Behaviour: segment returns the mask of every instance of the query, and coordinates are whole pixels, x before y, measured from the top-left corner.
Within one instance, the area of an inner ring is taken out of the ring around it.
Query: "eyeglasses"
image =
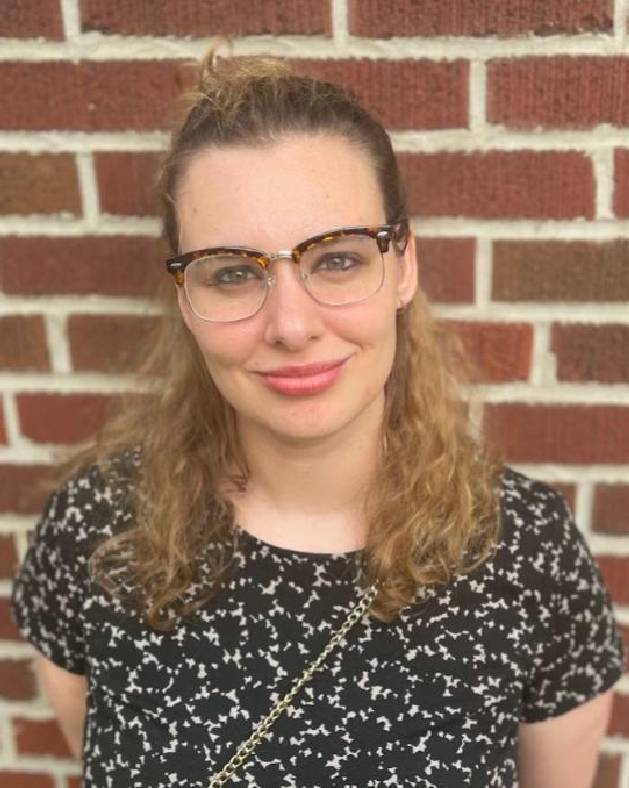
[[[291,249],[268,253],[250,248],[231,246],[214,247],[188,252],[166,260],[167,270],[174,275],[176,284],[183,287],[190,307],[198,318],[212,322],[235,322],[252,316],[262,309],[275,278],[269,269],[273,259],[291,259],[299,267],[299,279],[310,296],[320,304],[328,306],[344,306],[360,302],[375,294],[382,286],[384,279],[384,254],[389,252],[392,242],[399,255],[405,251],[409,226],[405,219],[397,222],[373,227],[349,227],[333,230],[307,239]]]

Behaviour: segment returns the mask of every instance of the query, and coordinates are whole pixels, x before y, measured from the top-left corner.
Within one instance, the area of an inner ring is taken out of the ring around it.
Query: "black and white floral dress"
[[[397,620],[387,625],[364,616],[309,682],[229,784],[255,788],[299,788],[417,786],[424,788],[517,788],[517,723],[542,721],[564,713],[612,687],[623,672],[624,651],[608,590],[563,497],[555,489],[505,466],[501,489],[504,529],[496,554],[476,571],[426,595],[422,604],[404,609]],[[133,514],[118,502],[123,498],[91,467],[51,495],[13,585],[12,612],[25,638],[57,665],[88,678],[83,764],[85,788],[207,788],[212,775],[227,762],[255,725],[325,645],[357,600],[357,553],[308,553],[276,547],[240,530],[235,571],[218,598],[169,634],[155,631],[89,579],[86,562],[89,545],[131,523]],[[142,459],[137,451],[129,455],[136,466]]]

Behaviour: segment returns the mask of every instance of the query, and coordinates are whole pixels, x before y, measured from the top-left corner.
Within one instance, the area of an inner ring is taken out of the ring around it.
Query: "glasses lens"
[[[222,253],[218,255],[205,256],[194,261],[185,268],[184,279],[185,291],[192,309],[199,317],[216,322],[226,322],[242,319],[255,313],[264,301],[266,286],[265,276],[262,268],[253,258],[237,254]]]
[[[317,301],[329,305],[343,305],[360,301],[372,295],[380,289],[384,278],[384,261],[376,240],[368,235],[348,235],[319,242],[305,251],[300,259],[300,265],[306,288]]]

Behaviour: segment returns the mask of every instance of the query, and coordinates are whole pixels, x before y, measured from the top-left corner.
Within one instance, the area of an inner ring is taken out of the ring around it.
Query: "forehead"
[[[181,250],[199,248],[217,243],[242,244],[271,249],[289,247],[309,236],[336,227],[379,223],[385,220],[383,201],[374,166],[367,153],[358,145],[340,136],[293,134],[267,144],[211,147],[194,154],[182,172],[176,198]]]

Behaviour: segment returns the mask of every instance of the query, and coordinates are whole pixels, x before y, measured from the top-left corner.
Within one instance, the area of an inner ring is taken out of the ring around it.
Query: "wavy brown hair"
[[[214,597],[229,572],[237,539],[233,504],[221,490],[220,479],[228,479],[242,491],[247,487],[248,467],[237,433],[235,411],[216,388],[194,339],[182,323],[171,279],[165,274],[161,291],[162,317],[136,368],[142,380],[151,381],[147,394],[128,398],[93,439],[60,468],[66,478],[90,462],[107,478],[121,479],[120,463],[111,461],[135,446],[142,459],[125,479],[127,503],[133,507],[132,525],[101,542],[90,557],[90,572],[99,585],[139,606],[148,624],[164,631]],[[462,388],[476,373],[453,329],[433,317],[422,289],[397,318],[397,347],[391,372],[386,384],[381,464],[364,503],[369,533],[359,561],[362,584],[378,580],[381,587],[369,613],[383,621],[393,621],[400,609],[415,600],[419,589],[449,583],[456,574],[470,572],[494,553],[500,533],[499,489],[504,461],[473,428]],[[365,150],[373,164],[384,199],[387,222],[406,218],[405,194],[390,140],[382,126],[349,93],[334,84],[294,74],[282,60],[258,57],[217,59],[211,51],[202,62],[196,88],[186,96],[182,120],[175,129],[160,171],[159,186],[163,207],[163,233],[174,254],[178,253],[176,190],[191,156],[208,146],[269,144],[290,133],[339,135]],[[190,587],[201,589],[192,599],[186,597]]]

